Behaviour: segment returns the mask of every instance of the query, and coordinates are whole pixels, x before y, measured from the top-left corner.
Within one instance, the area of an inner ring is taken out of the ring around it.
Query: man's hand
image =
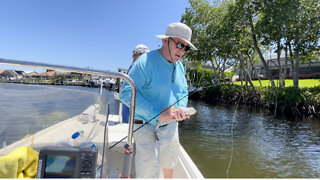
[[[190,115],[185,114],[185,112],[183,110],[179,109],[175,109],[174,106],[170,108],[163,112],[160,116],[159,121],[161,122],[168,123],[172,120],[181,121],[185,120],[186,118],[190,118]]]

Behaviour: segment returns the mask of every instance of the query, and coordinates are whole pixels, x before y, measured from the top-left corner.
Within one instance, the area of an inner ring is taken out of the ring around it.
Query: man
[[[144,44],[140,44],[136,46],[133,51],[133,62],[131,63],[134,63],[138,57],[139,57],[143,54],[149,52],[150,52],[150,51],[147,46],[143,45]]]
[[[195,46],[190,42],[192,31],[188,26],[182,23],[173,23],[168,26],[165,35],[158,35],[157,37],[162,39],[163,44],[161,48],[142,55],[138,59],[133,65],[129,73],[135,84],[136,90],[135,129],[143,125],[143,127],[134,133],[134,138],[136,145],[136,152],[135,161],[137,178],[159,178],[161,167],[165,178],[172,178],[173,174],[173,169],[178,163],[179,140],[178,133],[178,122],[190,117],[181,110],[173,108],[181,106],[184,107],[187,105],[187,99],[188,91],[182,63],[179,61],[190,48],[196,50]],[[130,107],[131,89],[129,85],[126,81],[120,90],[120,100]],[[159,128],[155,128],[159,122],[160,124]]]
[[[147,46],[143,45],[144,44],[140,44],[138,45],[134,48],[132,58],[133,56],[133,61],[129,68],[127,73],[129,73],[130,69],[131,69],[132,65],[136,60],[139,57],[143,54],[148,52],[150,51]],[[127,105],[123,104],[122,109],[122,122],[124,123],[128,123],[129,119],[129,109]]]

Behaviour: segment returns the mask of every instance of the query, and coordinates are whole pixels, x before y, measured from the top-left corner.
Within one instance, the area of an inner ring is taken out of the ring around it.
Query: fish
[[[197,110],[195,108],[191,107],[175,107],[175,109],[179,109],[184,111],[185,113],[185,114],[189,115],[193,115],[196,114]]]
[[[195,108],[191,107],[171,107],[170,109],[171,111],[175,109],[183,110],[185,113],[186,114],[191,116],[192,115],[196,114],[197,110]],[[155,128],[155,133],[154,131],[156,139],[159,140],[157,135],[157,131],[160,126],[161,122],[159,120]]]

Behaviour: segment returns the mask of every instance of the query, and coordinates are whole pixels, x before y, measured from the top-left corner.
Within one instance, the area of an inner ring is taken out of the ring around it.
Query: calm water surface
[[[91,105],[98,101],[98,97],[99,89],[93,88],[88,88],[72,86],[39,86],[10,84],[0,84],[0,147],[2,147],[4,142],[8,145],[22,138],[26,135],[35,133],[41,130],[66,119],[73,117],[80,114]],[[104,91],[104,95],[109,99],[111,104],[116,103],[113,99],[113,94],[106,91]],[[116,106],[110,106],[110,112],[118,112],[118,105]]]
[[[314,119],[294,121],[272,117],[265,111],[250,110],[245,107],[228,106],[224,105],[211,106],[203,103],[189,100],[188,106],[194,106],[199,112],[188,120],[180,124],[180,140],[186,150],[197,165],[205,177],[212,178],[316,178],[320,178],[320,119]],[[230,167],[228,171],[229,163]]]
[[[250,110],[244,107],[240,107],[220,105],[213,106],[200,102],[190,100],[188,105],[198,109],[198,113],[180,124],[180,139],[181,143],[200,170],[206,178],[281,178],[320,178],[320,120],[316,119],[293,121],[272,117],[267,112]],[[55,86],[31,86],[11,84],[0,84],[0,148],[4,142],[9,144],[20,139],[27,134],[34,133],[65,119],[79,114],[96,101],[99,90],[94,88]],[[118,104],[113,98],[113,92],[104,90],[104,95],[108,97],[110,105],[110,114],[118,114]]]

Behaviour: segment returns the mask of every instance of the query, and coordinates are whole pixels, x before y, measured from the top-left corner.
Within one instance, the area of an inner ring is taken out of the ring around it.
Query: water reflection
[[[251,110],[245,107],[239,107],[222,105],[216,106],[210,106],[203,103],[190,100],[188,105],[196,108],[199,112],[188,120],[180,123],[180,139],[183,146],[197,165],[205,177],[218,178],[227,178],[227,170],[233,148],[232,160],[228,175],[228,177],[235,178],[272,178],[276,177],[297,178],[320,177],[320,121],[316,119],[293,121],[273,117],[263,110]]]

